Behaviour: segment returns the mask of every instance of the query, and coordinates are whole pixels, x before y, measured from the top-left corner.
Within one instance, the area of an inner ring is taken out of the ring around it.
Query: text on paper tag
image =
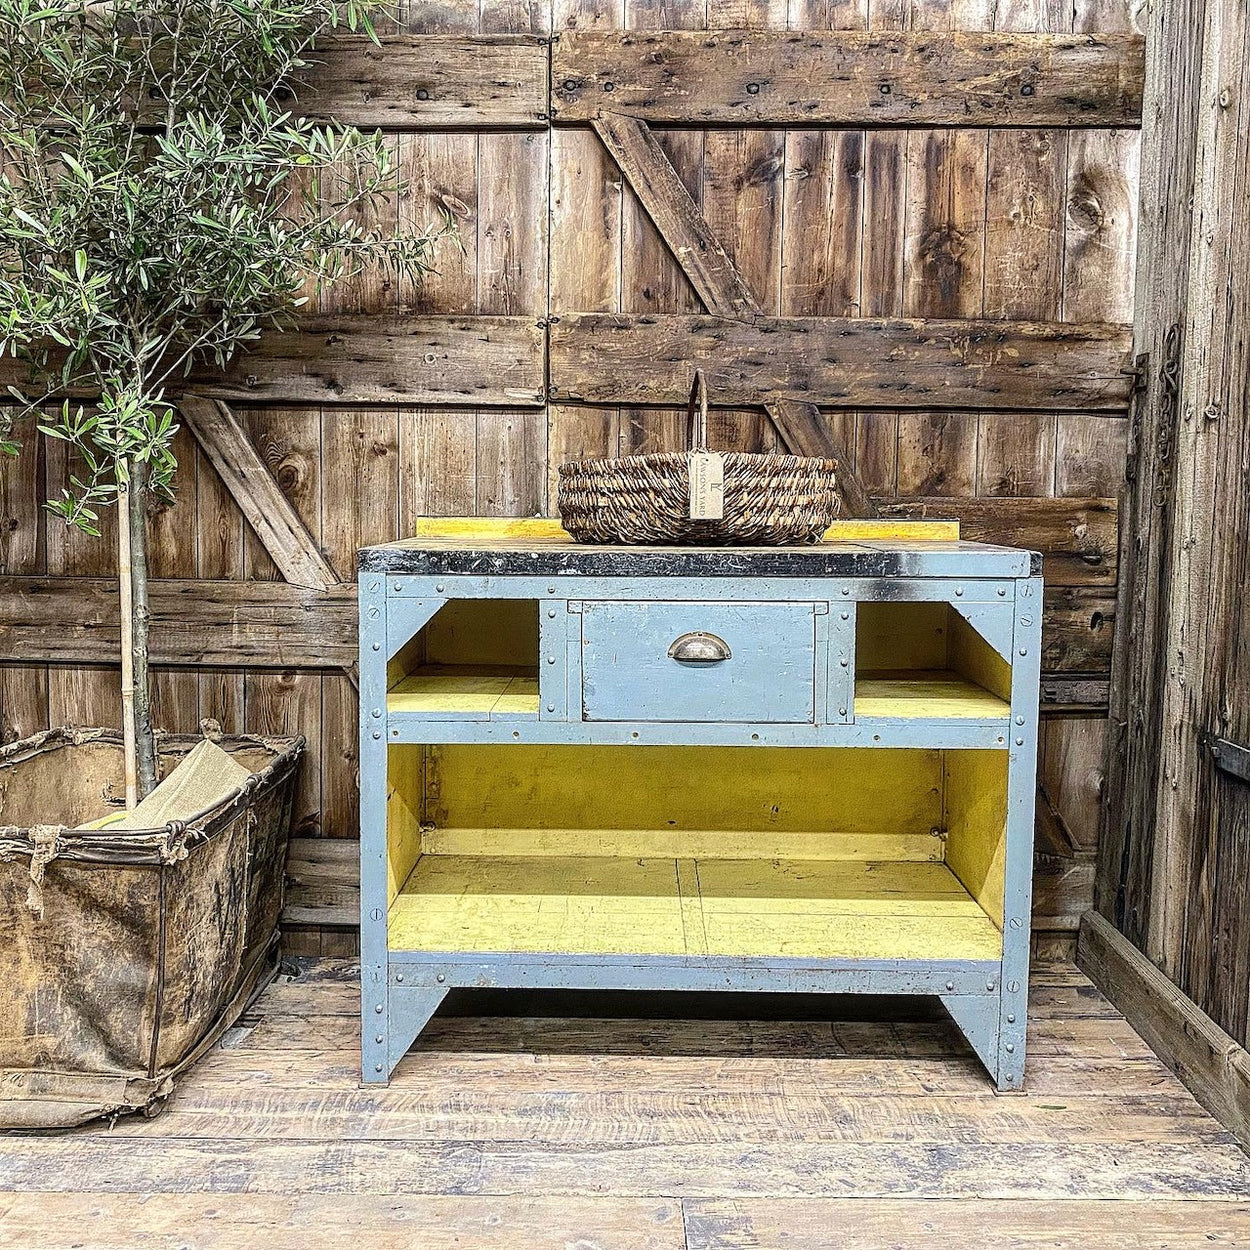
[[[724,514],[724,455],[706,451],[695,451],[690,454],[690,519],[722,519]]]

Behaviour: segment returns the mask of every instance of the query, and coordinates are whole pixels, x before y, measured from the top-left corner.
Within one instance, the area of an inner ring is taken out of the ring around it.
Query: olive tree
[[[177,429],[172,398],[191,368],[223,368],[263,333],[285,330],[317,287],[380,264],[400,278],[421,279],[445,224],[414,231],[385,231],[371,224],[370,206],[399,190],[393,160],[380,136],[305,120],[280,103],[314,65],[317,37],[338,28],[375,37],[368,4],[347,0],[0,0],[0,354],[20,358],[30,370],[0,426],[0,445],[12,452],[25,417],[47,436],[71,444],[78,470],[48,508],[66,523],[98,536],[101,508],[117,506],[121,585],[123,726],[126,734],[128,803],[155,783],[155,753],[149,708],[146,510],[152,497],[169,498],[176,466],[170,443]]]

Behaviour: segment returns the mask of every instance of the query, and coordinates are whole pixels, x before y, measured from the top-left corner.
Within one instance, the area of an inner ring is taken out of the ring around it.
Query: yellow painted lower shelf
[[[805,958],[998,960],[1001,956],[1001,935],[994,924],[943,863],[781,860],[637,859],[594,857],[508,857],[424,855],[390,908],[388,944],[392,950],[508,953],[671,955]]]
[[[855,720],[904,718],[909,719],[1007,719],[1010,714],[1009,702],[949,670],[904,670],[887,672],[870,672],[858,677],[855,683]]]

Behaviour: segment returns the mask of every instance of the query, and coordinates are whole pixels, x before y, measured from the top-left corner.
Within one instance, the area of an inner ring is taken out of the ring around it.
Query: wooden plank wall
[[[1133,129],[812,130],[789,128],[656,130],[662,147],[768,316],[929,317],[1113,323],[1131,320],[1139,134]],[[1066,707],[1046,722],[1041,765],[1052,853],[1069,858],[1093,849],[1117,576],[1114,501],[1124,476],[1126,416],[1116,412],[875,411],[828,414],[869,491],[889,510],[964,515],[970,533],[1045,547],[1049,577],[1046,700]],[[386,211],[398,220],[426,222],[447,210],[459,225],[463,250],[444,249],[438,271],[420,291],[399,290],[372,274],[323,298],[323,316],[363,313],[490,314],[542,318],[570,313],[700,313],[703,308],[594,131],[581,127],[388,134],[409,187]],[[679,448],[685,438],[679,409],[554,402],[545,407],[415,407],[380,403],[236,407],[245,427],[339,578],[353,579],[356,547],[409,534],[418,514],[528,515],[553,510],[555,469],[568,456]],[[1131,32],[1128,0],[690,0],[409,0],[399,6],[396,31],[439,34],[708,28]],[[301,836],[355,837],[355,694],[348,676],[323,669],[164,668],[157,674],[156,719],[166,729],[192,731],[203,716],[234,729],[305,733],[311,746],[301,785],[298,826]],[[202,452],[182,432],[178,504],[153,516],[153,574],[160,578],[277,581],[280,576]],[[67,473],[59,448],[29,444],[18,471],[0,472],[0,575],[105,577],[114,568],[111,541],[91,541],[44,522],[38,500]],[[114,723],[119,715],[114,672],[100,666],[0,664],[0,731],[8,739],[53,723]],[[776,431],[759,409],[716,409],[711,436],[725,450],[775,448]],[[334,938],[311,935],[307,947],[335,953]]]
[[[1129,574],[1121,596],[1127,628],[1116,651],[1115,747],[1109,756],[1115,785],[1105,815],[1098,895],[1099,912],[1240,1046],[1250,1041],[1250,783],[1237,771],[1238,747],[1250,745],[1250,619],[1244,606],[1250,569],[1250,362],[1248,358],[1250,231],[1246,178],[1250,139],[1250,19],[1244,5],[1222,0],[1174,0],[1156,7],[1150,18],[1159,54],[1148,61],[1157,105],[1144,132],[1148,201],[1157,205],[1144,228],[1135,350],[1149,356],[1135,467],[1127,497],[1131,526],[1121,544]],[[1238,1131],[1247,1131],[1245,1054],[1236,1079],[1241,1092]]]

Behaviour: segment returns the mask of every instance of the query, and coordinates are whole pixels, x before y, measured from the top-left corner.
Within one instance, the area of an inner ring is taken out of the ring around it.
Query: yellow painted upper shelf
[[[462,717],[480,719],[498,719],[537,718],[539,714],[539,695],[537,679],[529,676],[476,674],[472,673],[419,673],[403,678],[387,693],[388,714],[411,713],[435,717]]]
[[[1002,939],[995,925],[944,863],[846,862],[793,860],[629,859],[618,857],[503,857],[423,855],[390,910],[388,946],[395,951],[650,955],[813,958],[998,960]]]
[[[906,670],[887,672],[868,672],[855,681],[855,718],[857,722],[868,719],[1008,719],[1010,712],[1009,703],[986,689],[948,670]]]

